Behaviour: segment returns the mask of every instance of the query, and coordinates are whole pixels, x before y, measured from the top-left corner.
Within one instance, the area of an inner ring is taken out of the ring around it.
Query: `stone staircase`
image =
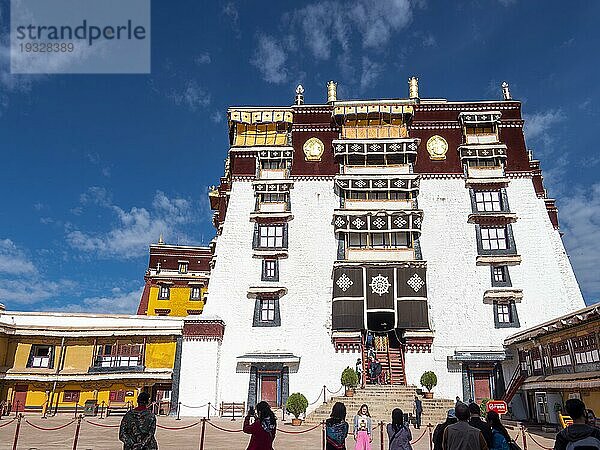
[[[320,406],[306,417],[306,423],[315,424],[329,418],[333,404],[338,401],[343,402],[347,409],[347,420],[351,424],[354,416],[362,404],[367,404],[374,422],[383,421],[388,424],[391,419],[391,411],[395,408],[401,408],[404,413],[412,414],[414,401],[417,390],[415,386],[387,385],[367,385],[364,389],[358,388],[355,392],[353,397],[331,397],[327,403]],[[443,399],[425,399],[420,397],[423,403],[422,426],[430,423],[434,425],[443,422],[446,418],[448,409],[453,408],[455,403],[453,400]]]

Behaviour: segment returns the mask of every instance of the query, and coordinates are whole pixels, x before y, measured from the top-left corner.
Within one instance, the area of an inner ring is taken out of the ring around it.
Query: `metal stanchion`
[[[427,425],[429,437],[429,444],[430,450],[433,450],[433,445],[432,428],[432,424],[430,423]]]
[[[177,420],[181,420],[180,418],[181,402],[178,402],[177,413],[176,421]]]
[[[380,423],[380,449],[383,450],[384,450],[384,424],[382,420]]]
[[[17,417],[19,412],[20,402],[21,401],[17,400],[16,405],[15,414],[15,418]]]
[[[12,450],[17,450],[17,447],[20,430],[21,421],[23,416],[22,414],[18,414],[17,419],[17,425],[16,425],[14,438]]]
[[[77,417],[77,422],[75,434],[73,444],[73,450],[76,450],[77,448],[79,435],[80,431],[81,423],[83,415],[81,415]]]
[[[235,401],[233,404],[233,415],[231,421],[235,421],[236,420],[235,417],[236,408],[235,407]]]
[[[325,450],[326,448],[326,432],[325,421],[322,421],[322,450]]]
[[[100,419],[104,419],[104,409],[105,401],[102,401],[101,405],[100,414]]]
[[[75,406],[75,410],[74,417],[77,418],[78,410],[78,402],[76,402]]]
[[[208,403],[207,412],[207,418],[210,419],[211,407],[211,402]]]
[[[324,384],[323,389],[323,402],[325,405],[326,401],[326,387]]]
[[[206,420],[207,420],[206,418],[202,418],[201,436],[200,441],[200,450],[204,450],[205,429]]]

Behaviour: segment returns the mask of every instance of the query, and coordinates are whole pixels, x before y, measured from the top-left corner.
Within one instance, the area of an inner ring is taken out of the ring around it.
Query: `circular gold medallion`
[[[305,159],[308,161],[320,161],[324,151],[324,146],[323,142],[319,139],[315,137],[311,137],[305,142],[303,146],[303,150],[305,155]]]
[[[427,149],[431,160],[445,160],[448,147],[448,143],[443,137],[438,135],[434,135],[428,139],[427,144]]]

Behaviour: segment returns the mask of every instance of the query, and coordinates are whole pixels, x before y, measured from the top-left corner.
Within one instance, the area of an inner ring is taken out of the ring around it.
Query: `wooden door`
[[[474,381],[474,388],[475,402],[480,403],[482,399],[487,398],[487,399],[491,398],[490,384],[489,373],[473,373]]]
[[[261,376],[261,401],[266,401],[273,408],[278,407],[278,394],[277,384],[278,379],[277,376],[267,376]]]
[[[24,412],[25,409],[28,385],[15,385],[12,409],[13,412],[17,411],[18,412]]]

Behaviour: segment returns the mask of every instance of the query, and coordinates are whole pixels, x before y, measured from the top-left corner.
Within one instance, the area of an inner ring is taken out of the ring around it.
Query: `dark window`
[[[54,351],[54,347],[45,345],[32,345],[30,355],[28,362],[27,367],[42,368],[53,368]]]
[[[281,325],[279,303],[279,299],[276,297],[258,297],[256,300],[254,313],[253,326],[258,327],[272,327]]]
[[[200,300],[201,298],[201,288],[198,286],[192,286],[190,290],[190,299],[193,300]]]
[[[508,248],[507,242],[507,238],[506,227],[505,226],[501,227],[481,227],[481,236],[482,248],[485,250],[504,250]]]
[[[142,349],[143,345],[139,344],[109,344],[107,345],[102,345],[97,348],[97,353],[95,367],[134,367],[142,365]]]
[[[125,400],[125,391],[110,391],[109,396],[109,402],[114,402],[123,403]]]
[[[559,367],[568,366],[572,364],[568,343],[565,341],[548,345],[549,346],[552,362],[553,367]]]
[[[286,164],[285,160],[279,159],[273,159],[271,160],[261,160],[261,168],[264,169],[284,169],[286,168]]]
[[[475,197],[476,207],[478,212],[491,212],[502,211],[502,196],[500,191],[475,191]]]
[[[178,269],[179,273],[184,274],[188,272],[188,263],[186,262],[179,262]]]
[[[498,266],[491,266],[491,278],[493,287],[510,287],[511,283],[508,268],[508,266],[504,265]]]
[[[65,402],[69,402],[78,403],[79,401],[80,395],[80,391],[76,391],[70,390],[68,391],[64,391],[63,396],[63,401]]]
[[[575,357],[576,364],[580,364],[595,363],[600,361],[600,357],[595,335],[593,333],[588,335],[575,338],[572,339],[572,341]]]
[[[269,259],[263,259],[262,281],[279,281],[278,264],[278,260],[274,259],[273,260]]]
[[[508,303],[502,303],[494,302],[494,316],[495,328],[521,327],[520,326],[517,314],[516,304],[512,301]]]
[[[170,297],[170,287],[167,285],[160,285],[159,288],[159,292],[158,299],[164,299],[168,300]]]
[[[287,202],[288,193],[261,193],[260,196],[260,202],[263,203],[280,203]]]
[[[254,243],[254,248],[273,249],[278,249],[287,248],[287,224],[257,224],[255,230]]]

